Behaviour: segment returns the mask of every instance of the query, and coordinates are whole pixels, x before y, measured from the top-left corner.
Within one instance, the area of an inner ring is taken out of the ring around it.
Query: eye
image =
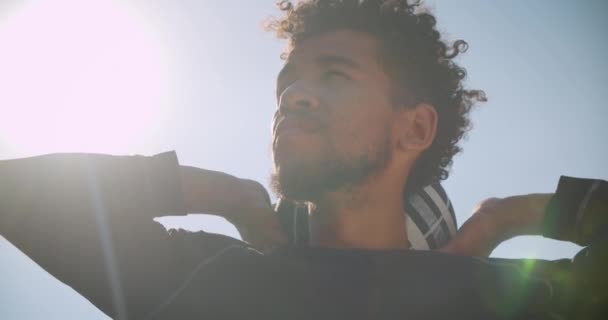
[[[346,74],[340,71],[334,70],[329,70],[325,72],[324,71],[322,78],[324,79],[322,80],[341,79],[350,80],[351,78]]]

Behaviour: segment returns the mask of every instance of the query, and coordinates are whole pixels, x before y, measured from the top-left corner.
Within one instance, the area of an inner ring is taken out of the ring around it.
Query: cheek
[[[392,108],[384,96],[358,88],[345,94],[336,94],[331,102],[329,101],[330,141],[335,149],[352,155],[357,154],[371,150],[376,145],[384,142]]]

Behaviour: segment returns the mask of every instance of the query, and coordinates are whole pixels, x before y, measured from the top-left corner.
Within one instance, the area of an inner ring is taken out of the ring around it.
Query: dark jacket
[[[601,314],[606,290],[602,284],[606,259],[598,259],[596,252],[607,252],[605,242],[595,241],[574,263],[570,260],[529,262],[521,260],[487,259],[450,255],[427,251],[387,251],[341,250],[287,247],[268,254],[263,254],[232,238],[203,232],[166,231],[153,217],[184,214],[176,154],[171,152],[152,157],[73,154],[57,154],[17,160],[0,161],[0,234],[58,279],[70,286],[114,319],[438,319],[483,319],[522,318],[549,319],[556,314],[590,319]]]

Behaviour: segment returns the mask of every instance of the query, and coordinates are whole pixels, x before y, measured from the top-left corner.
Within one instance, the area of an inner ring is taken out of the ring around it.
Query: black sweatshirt
[[[588,247],[578,265],[568,260],[529,262],[521,260],[484,259],[413,250],[399,251],[341,250],[287,247],[268,254],[263,254],[232,238],[203,232],[167,231],[152,218],[167,215],[184,215],[178,162],[174,151],[150,157],[79,154],[58,154],[22,159],[0,161],[0,234],[58,279],[74,289],[114,319],[468,319],[536,318],[549,320],[554,314],[600,319],[597,302],[604,304],[606,295],[585,271],[607,266],[606,259],[590,263]],[[606,252],[605,241],[596,245],[600,252]],[[600,270],[599,280],[605,279],[605,273]],[[594,288],[588,299],[589,288]]]

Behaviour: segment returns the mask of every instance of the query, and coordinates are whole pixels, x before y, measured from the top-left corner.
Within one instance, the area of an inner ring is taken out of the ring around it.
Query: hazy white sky
[[[175,149],[182,164],[223,171],[267,184],[270,167],[269,149],[270,123],[275,106],[274,81],[281,64],[279,57],[283,44],[261,30],[260,21],[275,12],[274,1],[123,0],[62,0],[46,1],[0,0],[0,160],[54,152],[89,152],[150,155]],[[561,174],[608,179],[607,108],[603,95],[608,85],[607,39],[603,33],[608,29],[608,5],[603,0],[567,1],[532,1],[436,0],[427,2],[438,16],[439,26],[450,39],[466,39],[471,49],[459,61],[469,70],[468,86],[485,90],[490,101],[473,112],[474,128],[464,143],[464,153],[455,158],[453,173],[444,184],[455,206],[459,223],[466,220],[475,204],[486,197],[553,191]],[[73,291],[50,276],[0,237],[0,319],[99,319],[105,316]],[[493,256],[556,258],[570,257],[579,249],[573,245],[524,236],[499,246]],[[191,217],[167,222],[235,235],[234,228],[217,219]]]

